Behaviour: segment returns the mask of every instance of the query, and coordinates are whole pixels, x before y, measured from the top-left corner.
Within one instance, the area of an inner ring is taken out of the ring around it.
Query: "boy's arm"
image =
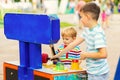
[[[83,38],[77,37],[79,38],[75,38],[77,39],[75,40],[71,43],[64,49],[59,53],[53,56],[51,59],[60,57],[61,56],[65,53],[72,49],[76,46],[83,42],[85,40]]]
[[[98,52],[94,52],[88,53],[89,52],[81,53],[81,55],[80,59],[83,60],[86,58],[95,58],[96,59],[107,58],[107,52],[106,47],[102,47],[104,48],[100,48],[99,47]]]

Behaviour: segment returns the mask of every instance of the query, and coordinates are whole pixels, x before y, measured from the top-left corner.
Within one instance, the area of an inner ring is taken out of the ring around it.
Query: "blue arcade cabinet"
[[[7,13],[4,18],[4,32],[5,36],[9,39],[18,40],[19,42],[19,48],[20,62],[18,63],[13,63],[5,62],[4,65],[4,80],[34,80],[34,75],[33,73],[34,69],[41,69],[42,67],[42,63],[41,48],[41,44],[52,44],[57,43],[60,37],[60,21],[57,17],[53,16],[49,15],[51,16],[40,14],[21,14],[11,13]]]
[[[35,14],[21,14],[11,13],[7,13],[4,18],[4,33],[6,37],[6,38],[16,40],[20,41],[19,42],[19,50],[20,60],[16,62],[4,62],[4,66],[3,64],[4,70],[4,80],[87,80],[87,74],[85,69],[73,70],[61,71],[59,72],[53,70],[55,69],[47,68],[43,67],[42,62],[42,57],[41,52],[42,54],[41,47],[42,49],[41,44],[53,44],[57,43],[60,38],[60,20],[55,15],[51,15]]]

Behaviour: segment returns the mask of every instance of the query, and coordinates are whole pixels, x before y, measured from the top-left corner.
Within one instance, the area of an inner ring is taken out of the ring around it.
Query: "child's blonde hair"
[[[62,37],[66,36],[71,37],[73,38],[77,36],[77,31],[72,27],[68,27],[70,28],[64,28],[66,29],[62,30],[61,35]]]

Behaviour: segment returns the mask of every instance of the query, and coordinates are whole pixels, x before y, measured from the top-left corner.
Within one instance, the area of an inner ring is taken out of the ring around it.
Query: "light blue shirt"
[[[82,33],[81,37],[84,38],[87,45],[87,52],[98,52],[98,49],[104,47],[106,47],[106,39],[105,34],[103,30],[100,26],[99,23],[98,25],[91,29],[86,28],[88,29],[84,29],[86,30]],[[108,64],[106,59],[99,59],[87,58],[86,61],[87,72],[91,74],[99,75],[104,74],[110,71],[109,70]]]

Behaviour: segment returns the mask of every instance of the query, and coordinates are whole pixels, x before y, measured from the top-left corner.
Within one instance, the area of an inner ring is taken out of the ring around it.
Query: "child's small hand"
[[[53,55],[51,58],[50,56],[50,60],[53,60],[54,59]]]
[[[59,58],[54,58],[53,56],[49,58],[51,59],[49,60],[59,60]]]

